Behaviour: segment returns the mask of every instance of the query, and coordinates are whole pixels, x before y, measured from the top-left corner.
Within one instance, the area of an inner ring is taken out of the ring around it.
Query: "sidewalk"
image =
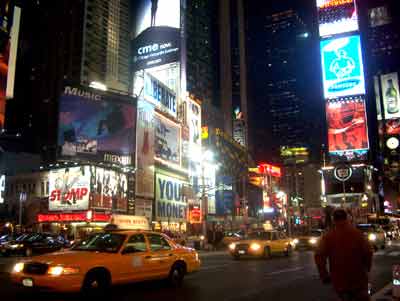
[[[392,285],[390,282],[389,284],[379,291],[372,296],[371,301],[395,301],[394,297],[393,299],[392,296]]]

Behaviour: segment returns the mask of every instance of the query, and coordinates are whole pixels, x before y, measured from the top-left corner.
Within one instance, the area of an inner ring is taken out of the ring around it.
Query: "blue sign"
[[[346,37],[333,39],[324,40],[320,42],[321,57],[322,63],[323,85],[325,99],[331,99],[339,97],[363,94],[365,94],[365,83],[361,50],[360,35],[355,35]]]

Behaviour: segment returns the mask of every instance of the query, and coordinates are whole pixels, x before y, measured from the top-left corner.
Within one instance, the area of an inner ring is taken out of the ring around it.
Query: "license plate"
[[[23,279],[22,282],[23,286],[28,287],[33,287],[33,280],[28,278],[27,279]]]
[[[240,254],[244,254],[247,253],[243,250],[239,250],[238,253]]]

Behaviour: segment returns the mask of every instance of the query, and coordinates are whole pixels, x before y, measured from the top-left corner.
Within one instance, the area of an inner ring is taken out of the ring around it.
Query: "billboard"
[[[329,152],[340,152],[360,150],[366,150],[369,148],[366,115],[365,104],[362,99],[349,100],[336,102],[327,102],[326,109],[328,128],[328,136]]]
[[[384,111],[384,118],[387,119],[400,118],[400,105],[399,90],[398,73],[390,73],[386,74],[380,76],[382,90],[382,94]]]
[[[180,131],[180,126],[172,121],[166,118],[161,115],[156,113],[155,116],[155,142],[154,148],[155,158],[162,160],[165,162],[170,163],[176,165],[180,165],[181,161],[181,145],[180,141],[181,135]]]
[[[136,162],[136,195],[146,198],[154,199],[154,143],[155,139],[154,122],[154,105],[142,99],[139,99],[138,104],[137,129]]]
[[[156,220],[159,221],[182,222],[186,222],[186,212],[187,204],[184,199],[182,191],[182,188],[185,182],[173,176],[163,174],[159,173],[156,173],[156,199],[155,212]]]
[[[378,120],[382,120],[382,112],[381,101],[380,103],[381,96],[379,88],[380,88],[379,81],[379,80],[378,76],[374,76],[374,90],[376,106],[377,114],[377,118]]]
[[[137,0],[134,4],[134,10],[136,13],[133,46],[133,66],[134,70],[140,70],[177,61],[179,61],[180,37],[180,0]]]
[[[99,209],[117,211],[126,213],[128,206],[128,179],[126,174],[103,168],[92,166],[91,169],[91,194],[90,207],[93,209]]]
[[[49,211],[63,211],[84,210],[88,210],[90,186],[91,175],[89,166],[82,166],[78,167],[74,167],[52,170],[49,173]]]
[[[372,27],[376,27],[384,25],[389,24],[392,22],[390,14],[387,6],[379,6],[381,7],[376,7],[369,10],[368,12],[369,22],[369,26]]]
[[[365,83],[361,50],[360,35],[354,35],[346,37],[324,40],[320,42],[321,57],[322,63],[323,85],[324,95],[325,99],[329,99],[354,95],[365,94]]]
[[[120,165],[132,165],[134,156],[135,147],[136,104],[134,99],[82,88],[66,86],[59,100],[59,118],[58,143],[61,153],[61,159],[72,160],[88,160],[98,162],[108,162]]]
[[[354,0],[317,0],[318,13],[319,25],[319,33],[321,37],[337,34],[348,32],[357,31],[358,29],[358,22],[357,11],[355,5]]]

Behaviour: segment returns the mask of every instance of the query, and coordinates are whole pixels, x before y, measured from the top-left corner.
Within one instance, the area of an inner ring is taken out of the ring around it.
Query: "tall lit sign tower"
[[[322,79],[327,121],[329,154],[333,161],[342,161],[365,160],[369,149],[365,97],[365,81],[357,11],[355,0],[317,0],[319,24],[320,48],[322,72]]]

